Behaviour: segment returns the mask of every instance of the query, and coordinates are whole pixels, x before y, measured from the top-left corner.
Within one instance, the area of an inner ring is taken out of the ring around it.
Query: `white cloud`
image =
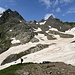
[[[9,0],[11,6],[12,5],[16,5],[16,1],[14,0]]]
[[[45,5],[48,7],[46,8],[50,7],[51,3],[50,0],[38,0],[41,2]]]
[[[71,8],[65,13],[75,13],[75,7]]]
[[[75,7],[71,7],[73,8],[70,8],[67,12],[62,15],[63,16],[67,15],[65,14],[70,14],[75,13]]]
[[[64,16],[65,16],[65,12],[64,14],[61,15]]]
[[[0,13],[2,13],[6,10],[4,8],[0,7]]]
[[[62,6],[64,6],[70,3],[74,2],[74,0],[40,0],[38,1],[42,3],[42,4],[47,6],[47,8],[52,7],[52,8],[59,5]]]
[[[46,21],[51,15],[55,18],[54,14],[52,13],[50,14],[46,14],[44,18]]]
[[[61,12],[61,9],[58,7],[56,10],[56,12]]]
[[[69,3],[73,2],[73,0],[60,0],[60,3]]]
[[[10,3],[14,3],[16,1],[14,0],[9,0]]]
[[[59,1],[57,0],[55,1],[53,6],[55,6],[59,4]]]

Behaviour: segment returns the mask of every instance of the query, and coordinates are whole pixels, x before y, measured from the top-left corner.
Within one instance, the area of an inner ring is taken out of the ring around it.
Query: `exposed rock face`
[[[0,53],[1,53],[7,50],[11,45],[11,38],[15,37],[16,39],[20,40],[22,44],[29,42],[33,37],[34,35],[33,31],[30,26],[29,27],[27,23],[26,25],[26,22],[23,18],[17,11],[13,11],[9,9],[4,12],[3,13],[1,17],[0,18],[0,41],[1,39],[0,44],[1,47],[0,48]]]
[[[61,63],[54,62],[56,63],[52,62],[51,63],[39,64],[29,64],[25,66],[22,66],[24,67],[20,70],[17,70],[16,73],[22,75],[75,75],[75,67],[71,66],[72,65],[67,65],[61,62]]]
[[[75,36],[71,34],[67,34],[61,33],[57,31],[55,31],[49,30],[49,34],[59,35],[61,38],[73,38]]]
[[[75,26],[75,23],[71,22],[63,22],[59,19],[55,18],[54,19],[51,15],[47,20],[45,24],[47,27],[47,25],[55,28],[59,30],[59,31],[63,31],[63,32],[72,28]]]
[[[11,11],[13,10],[9,9],[4,12],[3,13],[0,19],[0,25],[4,23],[10,19],[11,18],[16,19],[14,21],[20,22],[18,21],[20,20],[24,20],[22,16],[16,11]]]
[[[38,42],[40,41],[36,38],[32,38],[31,41],[32,43],[37,42]]]
[[[17,60],[17,56],[14,54],[10,55],[9,58],[8,56],[6,60],[5,59],[1,65],[6,64],[7,61],[8,64],[8,61],[12,62],[16,60]]]

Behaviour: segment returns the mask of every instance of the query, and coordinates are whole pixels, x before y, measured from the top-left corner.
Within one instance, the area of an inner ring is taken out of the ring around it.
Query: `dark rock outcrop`
[[[75,23],[73,22],[62,22],[60,19],[56,18],[52,17],[54,16],[50,16],[47,20],[45,24],[45,26],[50,26],[55,28],[58,29],[58,30],[63,32],[72,28],[75,27]]]
[[[3,13],[1,17],[0,18],[0,53],[4,52],[5,51],[11,47],[11,38],[15,37],[17,39],[21,41],[21,44],[24,44],[28,42],[33,38],[34,34],[32,29],[27,23],[26,25],[26,20],[24,20],[22,16],[16,11],[11,11],[13,10],[9,9],[4,12]],[[11,30],[13,31],[10,31]]]

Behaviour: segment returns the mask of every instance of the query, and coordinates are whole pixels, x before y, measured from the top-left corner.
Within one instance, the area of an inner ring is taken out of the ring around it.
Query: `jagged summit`
[[[9,13],[10,11],[10,13],[13,12],[11,9],[6,9],[8,10],[4,11]]]
[[[47,25],[52,27],[58,29],[58,30],[63,32],[72,28],[75,27],[75,22],[64,22],[57,18],[55,18],[52,16],[50,16],[46,21],[45,25],[47,26]]]
[[[29,42],[33,35],[33,32],[31,32],[32,28],[31,30],[29,25],[28,27],[28,23],[27,25],[26,22],[23,18],[17,11],[13,11],[10,9],[9,9],[4,12],[3,13],[1,17],[0,18],[0,45],[1,49],[0,47],[0,53],[4,52],[5,51],[11,46],[11,42],[12,38],[16,37],[15,38],[16,40],[16,38],[22,41],[21,42],[21,43],[25,43]]]
[[[47,19],[54,19],[53,15],[52,15]]]
[[[21,21],[19,20],[23,21],[21,20],[25,21],[21,15],[16,11],[12,11],[11,9],[8,9],[4,12],[3,12],[2,16],[0,18],[0,24],[4,23],[10,19],[12,19],[16,22]]]
[[[45,20],[46,19],[42,19],[38,22],[44,22]]]

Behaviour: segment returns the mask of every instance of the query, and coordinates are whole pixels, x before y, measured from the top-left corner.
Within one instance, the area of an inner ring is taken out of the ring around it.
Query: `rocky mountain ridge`
[[[13,11],[10,9],[9,9],[5,11],[0,18],[0,70],[10,66],[10,65],[19,64],[20,62],[20,58],[23,58],[23,63],[29,62],[38,63],[42,63],[43,61],[56,62],[63,62],[67,64],[71,64],[71,65],[75,66],[75,61],[74,63],[75,59],[74,60],[75,53],[75,42],[74,44],[75,38],[75,23],[73,22],[63,22],[60,20],[51,16],[46,20],[43,19],[38,22],[34,20],[34,21],[27,22],[27,21],[23,19],[23,18],[17,11]]]
[[[1,40],[3,39],[5,42],[0,42],[4,44],[3,46],[9,43],[10,44],[10,47],[12,45],[11,42],[10,42],[14,37],[21,40],[21,43],[25,43],[28,42],[33,37],[33,32],[31,30],[30,27],[26,24],[26,21],[21,16],[18,12],[10,10],[10,9],[7,10],[3,13],[3,15],[0,17],[0,35],[2,36],[0,37]],[[0,52],[2,52],[3,48],[1,48]],[[9,48],[9,47],[6,48],[4,47],[6,51],[6,49]],[[7,41],[7,40],[9,40]],[[30,30],[29,30],[30,29]],[[25,36],[25,37],[24,37]],[[23,37],[24,37],[24,38]],[[4,39],[3,39],[4,38]],[[28,39],[28,40],[27,39]]]

